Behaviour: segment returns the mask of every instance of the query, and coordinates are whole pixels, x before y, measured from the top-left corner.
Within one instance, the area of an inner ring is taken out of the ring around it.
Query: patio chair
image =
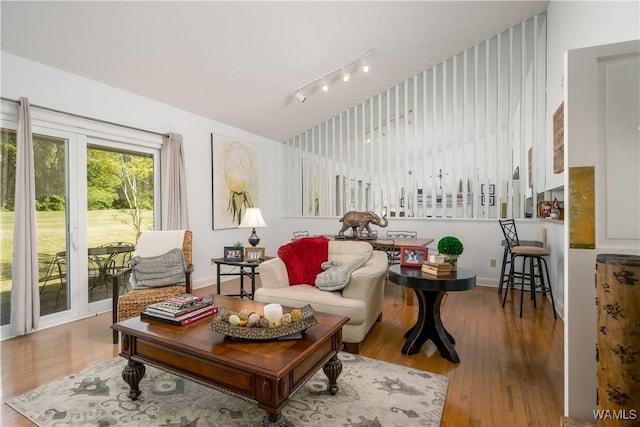
[[[93,291],[97,288],[104,288],[106,293],[105,298],[108,298],[111,291],[112,282],[110,276],[128,267],[128,263],[135,248],[132,243],[124,242],[112,242],[88,249],[88,279],[90,288],[89,293],[93,296]]]
[[[41,296],[45,293],[45,289],[52,286],[57,286],[55,310],[57,311],[58,302],[60,294],[66,287],[67,278],[66,271],[66,259],[64,255],[58,254],[54,254],[38,253],[39,275],[40,294]]]

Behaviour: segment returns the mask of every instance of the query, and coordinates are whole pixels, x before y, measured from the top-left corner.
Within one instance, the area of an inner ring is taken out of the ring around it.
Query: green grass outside
[[[119,210],[97,210],[88,212],[88,247],[96,247],[106,243],[123,242],[134,243],[136,232],[132,225],[131,217]],[[53,254],[65,250],[65,212],[49,212],[36,212],[38,231],[38,253]],[[13,238],[14,212],[0,212],[0,291],[9,290],[11,282],[11,273]],[[153,212],[148,210],[142,212],[143,222],[142,230],[152,229]]]

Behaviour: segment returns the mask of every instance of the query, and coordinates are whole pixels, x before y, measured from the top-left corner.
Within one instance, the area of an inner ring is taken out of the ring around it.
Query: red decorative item
[[[306,237],[294,240],[282,246],[278,250],[277,255],[285,264],[287,271],[290,285],[297,285],[301,284],[314,285],[316,276],[323,271],[322,264],[328,260],[328,246],[329,240],[325,237]]]

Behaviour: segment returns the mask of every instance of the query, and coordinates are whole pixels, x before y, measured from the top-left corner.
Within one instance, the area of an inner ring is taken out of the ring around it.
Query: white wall
[[[576,85],[576,81],[565,81],[565,53],[570,50],[631,40],[640,39],[639,2],[559,2],[551,1],[548,8],[548,49],[547,74],[548,80],[547,103],[547,161],[550,178],[547,183],[548,188],[565,185],[565,201],[568,197],[567,172],[553,176],[552,115],[562,101],[568,85]],[[593,420],[593,411],[596,407],[596,390],[597,386],[595,352],[596,317],[595,298],[595,256],[598,250],[568,249],[568,231],[565,226],[565,246],[567,254],[565,265],[565,289],[566,293],[565,310],[565,392],[564,413],[569,416]],[[593,128],[598,122],[597,116],[575,121],[569,119],[574,113],[570,106],[597,102],[592,98],[582,96],[567,101],[565,115],[566,130],[565,139],[565,169],[571,166],[598,165],[597,131]],[[628,252],[629,248],[606,248],[607,252],[619,253]],[[597,206],[603,202],[596,197]],[[592,92],[582,93],[591,96]]]
[[[553,114],[564,99],[564,55],[567,50],[631,40],[640,39],[640,3],[636,1],[597,1],[593,2],[577,1],[550,1],[547,11],[547,125],[546,133],[547,149],[546,157],[547,179],[546,188],[554,188],[564,185],[564,174],[553,174]]]
[[[260,147],[261,173],[260,207],[266,222],[270,227],[260,230],[261,246],[273,247],[279,240],[277,229],[281,214],[280,200],[281,188],[281,144],[257,135],[139,96],[4,52],[2,52],[1,77],[1,89],[3,97],[15,99],[25,95],[31,103],[158,132],[175,132],[183,135],[188,188],[189,220],[193,233],[194,288],[215,283],[215,267],[210,265],[210,258],[222,256],[223,246],[247,240],[251,230],[239,229],[212,231],[211,133],[217,133],[237,138]],[[214,95],[210,102],[216,102]]]

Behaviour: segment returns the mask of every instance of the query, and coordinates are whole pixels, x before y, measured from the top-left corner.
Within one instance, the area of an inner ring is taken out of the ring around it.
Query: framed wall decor
[[[554,174],[561,173],[564,171],[564,102],[562,102],[553,115],[553,154]]]
[[[244,261],[249,262],[256,262],[264,259],[265,253],[265,247],[245,247],[244,254]]]
[[[223,257],[225,261],[238,262],[242,262],[244,253],[242,247],[230,246],[226,246],[228,247],[224,247]]]
[[[490,207],[491,206],[495,206],[495,184],[489,184],[489,195],[488,199]],[[487,199],[485,197],[485,184],[481,184],[481,206],[485,206],[486,204]]]
[[[595,166],[581,166],[579,167],[569,167],[569,247],[573,249],[595,249],[595,242]]]
[[[400,249],[400,266],[410,267],[421,268],[424,260],[426,259],[428,250],[427,247],[421,246],[402,246]]]
[[[495,184],[489,184],[489,193],[490,195],[494,195],[495,193]],[[481,184],[481,195],[482,195],[486,194],[485,189],[485,184]]]
[[[495,195],[490,195],[488,198],[490,207],[491,206],[495,206]],[[486,199],[484,194],[482,195],[481,196],[481,206],[485,206],[486,204]]]
[[[260,174],[259,161],[260,155],[258,147],[234,138],[218,135],[211,133],[212,174],[212,226],[214,230],[222,229],[237,228],[240,223],[247,207],[259,206],[259,188]]]

